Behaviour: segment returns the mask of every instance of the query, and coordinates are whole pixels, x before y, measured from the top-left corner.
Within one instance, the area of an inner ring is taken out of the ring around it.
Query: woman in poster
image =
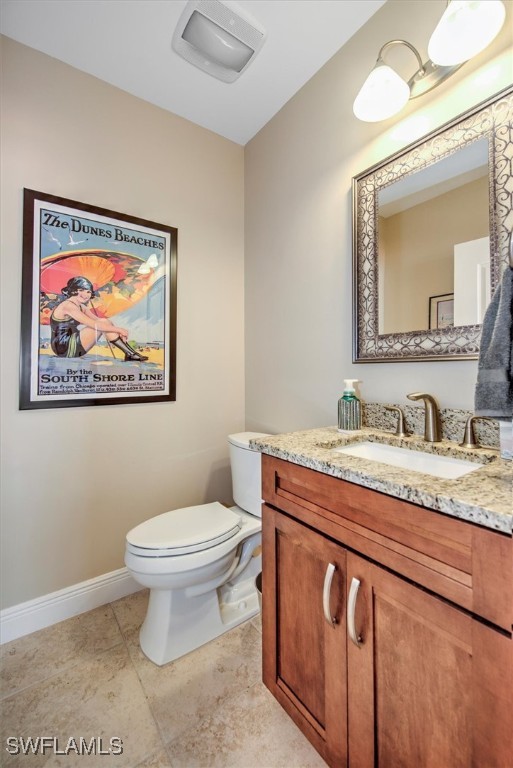
[[[56,356],[70,358],[83,357],[96,343],[103,334],[110,345],[114,345],[124,353],[124,362],[141,362],[149,359],[140,354],[127,343],[128,333],[127,329],[115,326],[109,319],[99,317],[87,306],[95,295],[92,284],[86,277],[79,276],[69,279],[66,285],[61,289],[62,301],[55,306],[50,316],[51,336],[51,348]]]

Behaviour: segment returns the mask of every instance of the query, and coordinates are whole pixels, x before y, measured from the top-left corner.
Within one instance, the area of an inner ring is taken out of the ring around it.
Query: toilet
[[[250,439],[267,435],[254,432],[244,432],[228,436],[234,505],[228,508],[217,502],[173,510],[147,520],[129,531],[126,537],[125,563],[133,578],[141,585],[150,589],[147,613],[140,631],[140,646],[145,655],[157,665],[163,665],[197,648],[258,613],[259,607],[255,579],[261,569],[261,454],[249,446]]]

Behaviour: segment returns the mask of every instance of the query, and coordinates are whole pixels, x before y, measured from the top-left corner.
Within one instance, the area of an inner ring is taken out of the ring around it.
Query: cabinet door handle
[[[330,607],[330,598],[332,582],[336,567],[333,563],[329,563],[326,570],[323,589],[323,612],[327,623],[334,627],[337,622],[336,618],[331,616]]]
[[[347,627],[349,636],[352,641],[357,647],[361,647],[362,643],[362,637],[356,632],[355,623],[355,616],[356,604],[360,582],[359,580],[353,577],[349,593],[347,612]]]

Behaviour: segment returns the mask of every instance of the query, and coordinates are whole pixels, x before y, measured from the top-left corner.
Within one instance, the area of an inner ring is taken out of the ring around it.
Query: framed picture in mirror
[[[429,329],[440,329],[450,327],[454,325],[454,293],[429,297]]]

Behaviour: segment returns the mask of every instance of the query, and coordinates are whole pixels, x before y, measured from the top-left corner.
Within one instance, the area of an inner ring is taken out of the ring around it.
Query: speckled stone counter
[[[399,438],[387,432],[368,427],[353,433],[339,433],[335,426],[260,438],[251,440],[251,445],[264,453],[437,511],[511,535],[513,530],[513,462],[501,459],[497,451],[483,448],[468,450],[459,447],[457,442],[445,440],[439,443],[428,443],[417,435]],[[476,462],[482,465],[479,469],[455,480],[444,479],[334,452],[331,449],[366,440],[385,443],[418,451],[430,452]]]

